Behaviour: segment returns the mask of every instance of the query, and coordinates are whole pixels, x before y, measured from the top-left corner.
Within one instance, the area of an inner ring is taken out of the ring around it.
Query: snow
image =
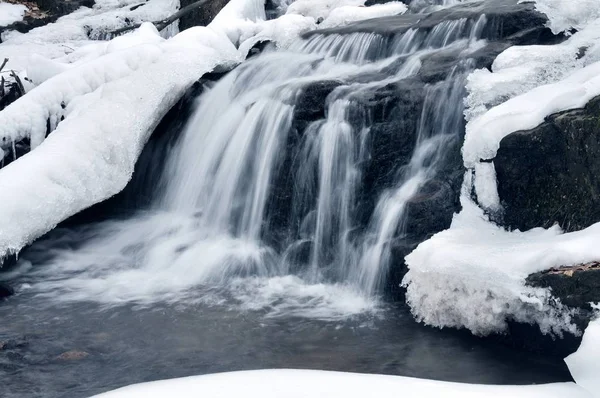
[[[277,398],[341,397],[346,398],[394,395],[400,394],[403,398],[422,398],[433,397],[458,398],[593,398],[588,392],[573,383],[561,383],[527,386],[502,386],[463,384],[420,379],[398,376],[378,375],[325,371],[280,369],[282,370],[260,370],[223,373],[152,382],[133,385],[95,396],[99,398],[147,398],[173,396],[180,398],[205,396],[224,398],[244,396],[248,397]]]
[[[55,22],[33,29],[25,34],[14,31],[3,32],[0,47],[0,52],[4,58],[10,58],[6,69],[22,70],[35,65],[35,60],[29,59],[33,54],[70,63],[77,61],[83,53],[77,53],[77,49],[90,44],[99,51],[108,43],[102,40],[109,38],[110,32],[119,28],[132,24],[163,19],[175,12],[179,5],[179,0],[150,0],[142,6],[131,11],[132,6],[140,4],[140,0],[98,0],[93,8],[82,7],[71,14],[61,17]],[[167,29],[167,35],[175,31]]]
[[[469,93],[466,102],[467,108],[465,115],[468,121],[484,113],[491,108],[509,99],[542,85],[554,83],[559,81],[576,70],[589,65],[600,60],[600,20],[591,24],[585,29],[569,37],[568,41],[555,45],[513,46],[501,53],[495,60],[492,66],[492,72],[486,69],[475,70],[468,78],[467,88]]]
[[[579,0],[575,2],[571,0],[535,0],[537,10],[547,15],[550,22],[549,26],[555,34],[561,32],[568,31],[573,28],[578,30],[584,28],[590,23],[600,18],[600,7],[597,0]],[[530,1],[528,0],[522,0],[520,2]]]
[[[600,355],[600,319],[592,321],[586,330],[581,344],[577,352],[568,356],[565,360],[574,379],[577,384],[591,392],[594,398],[600,398],[600,380],[598,367]]]
[[[250,8],[251,20],[241,19],[233,13],[228,12],[220,13],[211,25],[220,29],[225,32],[233,43],[239,43],[240,51],[246,55],[252,46],[261,41],[273,41],[280,48],[288,48],[302,33],[319,28],[327,28],[343,25],[360,20],[399,14],[406,12],[407,8],[403,3],[397,1],[368,7],[363,6],[365,0],[302,0],[292,3],[287,9],[286,14],[274,20],[265,21],[264,10],[258,6]]]
[[[295,14],[313,18],[315,22],[320,23],[320,28],[326,28],[338,26],[360,20],[392,15],[401,14],[407,11],[407,6],[401,2],[395,1],[382,4],[378,4],[367,7],[364,6],[366,0],[298,0],[291,4],[287,9],[287,14]]]
[[[141,67],[154,62],[164,55],[156,43],[163,40],[157,33],[153,25],[149,24],[136,34],[137,45],[127,51],[117,50],[90,62],[66,70],[49,79],[7,107],[0,115],[0,148],[8,149],[12,146],[12,142],[20,141],[24,138],[31,138],[31,148],[36,148],[45,138],[48,120],[50,120],[50,127],[52,131],[63,116],[67,116],[71,108],[70,104],[74,99],[94,91],[104,84],[125,77]],[[31,72],[32,76],[43,81],[41,73],[49,73],[46,64],[40,62],[37,67]],[[57,68],[54,73],[61,71]]]
[[[0,26],[6,26],[18,21],[22,20],[27,9],[24,5],[18,4],[13,4],[2,2],[0,2]]]

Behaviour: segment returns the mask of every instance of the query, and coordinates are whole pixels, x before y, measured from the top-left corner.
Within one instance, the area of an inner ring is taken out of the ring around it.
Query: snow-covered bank
[[[562,383],[527,386],[497,386],[453,383],[397,376],[377,375],[307,370],[259,370],[216,374],[138,384],[95,396],[99,398],[148,398],[170,396],[176,396],[180,398],[205,396],[210,397],[231,398],[240,396],[268,398],[310,398],[319,397],[360,398],[372,396],[400,395],[404,398],[442,397],[449,398],[594,398],[587,391],[573,383]]]
[[[451,227],[418,246],[406,259],[409,270],[404,280],[407,290],[407,300],[416,318],[432,326],[467,328],[477,335],[506,331],[507,320],[539,324],[543,332],[575,332],[570,313],[546,290],[525,286],[525,279],[529,274],[562,265],[575,265],[600,258],[597,242],[600,235],[600,223],[583,230],[564,235],[557,225],[547,230],[536,228],[526,232],[516,231],[510,232],[490,222],[482,209],[501,212],[493,160],[503,137],[516,131],[535,128],[551,113],[582,107],[590,100],[600,94],[600,4],[595,1],[577,3],[554,0],[537,1],[538,10],[547,12],[554,32],[575,27],[581,30],[561,44],[550,46],[527,46],[510,48],[498,56],[491,71],[477,70],[469,78],[466,116],[468,121],[462,159],[467,169],[461,200],[463,211],[455,216]]]
[[[56,59],[64,63],[74,63],[92,53],[98,52],[102,47],[106,45],[106,41],[99,41],[107,38],[113,30],[132,24],[163,19],[176,11],[179,5],[179,0],[151,0],[138,7],[132,7],[141,3],[136,0],[125,0],[121,1],[107,0],[96,0],[93,8],[81,7],[76,11],[60,18],[55,22],[34,29],[24,34],[16,31],[10,31],[2,32],[2,43],[0,43],[0,52],[3,58],[8,58],[9,62],[5,68],[20,71],[37,65],[38,59],[31,59],[32,55],[41,56],[50,59]],[[81,47],[91,45],[86,51],[75,51]],[[178,31],[170,29],[167,34],[175,33]]]

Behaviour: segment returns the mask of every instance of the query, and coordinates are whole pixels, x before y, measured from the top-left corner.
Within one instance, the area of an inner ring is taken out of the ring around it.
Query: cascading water
[[[67,234],[52,242],[50,253],[44,241],[33,246],[23,261],[39,262],[42,255],[52,266],[38,268],[39,281],[32,286],[42,294],[57,295],[66,300],[96,300],[111,305],[125,301],[148,302],[186,298],[221,302],[232,297],[244,308],[267,309],[273,314],[286,313],[318,317],[345,316],[371,309],[384,286],[391,259],[390,245],[394,239],[401,239],[405,229],[406,208],[426,184],[434,179],[448,141],[458,139],[462,129],[462,99],[465,73],[472,68],[467,56],[477,48],[485,23],[484,16],[477,21],[465,19],[443,22],[429,31],[412,29],[393,38],[371,33],[316,35],[298,41],[286,51],[268,52],[246,62],[220,80],[198,99],[197,107],[170,156],[153,206],[133,219],[107,222],[77,230],[77,239],[85,238],[75,251],[60,249],[60,241],[70,244]],[[464,58],[444,80],[426,86],[412,155],[408,163],[388,172],[396,175],[392,184],[380,192],[370,208],[360,201],[366,165],[371,161],[372,122],[377,116],[367,100],[380,90],[416,76],[425,57],[447,50],[459,51]],[[322,116],[300,123],[298,119],[299,105],[310,88],[320,84],[331,84]]]

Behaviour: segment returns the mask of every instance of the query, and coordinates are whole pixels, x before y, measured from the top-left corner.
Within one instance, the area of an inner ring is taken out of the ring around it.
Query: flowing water
[[[315,35],[298,41],[289,50],[266,52],[246,62],[208,88],[198,99],[194,112],[169,156],[151,206],[126,219],[115,219],[70,229],[57,229],[21,254],[19,275],[11,279],[19,289],[17,296],[0,307],[0,340],[6,340],[9,354],[0,364],[11,396],[81,396],[132,382],[217,371],[271,367],[300,367],[390,373],[470,382],[525,383],[568,379],[562,364],[491,347],[454,332],[428,330],[414,323],[405,308],[387,305],[382,298],[391,262],[390,244],[405,234],[407,204],[435,177],[447,147],[462,134],[462,102],[465,75],[474,68],[468,54],[480,48],[485,17],[475,21],[465,19],[441,23],[429,32],[414,30],[390,38],[365,32],[346,35]],[[392,171],[393,182],[378,193],[369,212],[359,198],[364,191],[365,166],[371,160],[371,128],[374,112],[364,101],[379,90],[416,76],[425,57],[449,49],[462,55],[445,80],[426,85],[412,155]],[[322,115],[300,123],[297,116],[306,91],[320,84],[331,84]],[[69,362],[61,353],[72,350],[86,351],[87,357]],[[47,386],[47,392],[31,385]]]

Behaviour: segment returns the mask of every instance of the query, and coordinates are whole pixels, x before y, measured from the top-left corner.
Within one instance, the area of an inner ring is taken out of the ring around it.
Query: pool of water
[[[436,330],[417,324],[404,306],[382,304],[377,311],[350,316],[344,319],[324,320],[279,314],[275,316],[267,309],[254,310],[228,305],[227,298],[220,302],[189,302],[155,303],[144,306],[127,303],[109,306],[92,302],[59,302],[40,295],[33,289],[22,289],[17,295],[0,303],[0,364],[1,396],[7,398],[25,397],[68,398],[85,397],[129,384],[160,379],[237,370],[271,368],[301,368],[391,374],[472,383],[509,384],[527,384],[571,380],[568,371],[560,359],[542,357],[502,347],[457,331]]]

